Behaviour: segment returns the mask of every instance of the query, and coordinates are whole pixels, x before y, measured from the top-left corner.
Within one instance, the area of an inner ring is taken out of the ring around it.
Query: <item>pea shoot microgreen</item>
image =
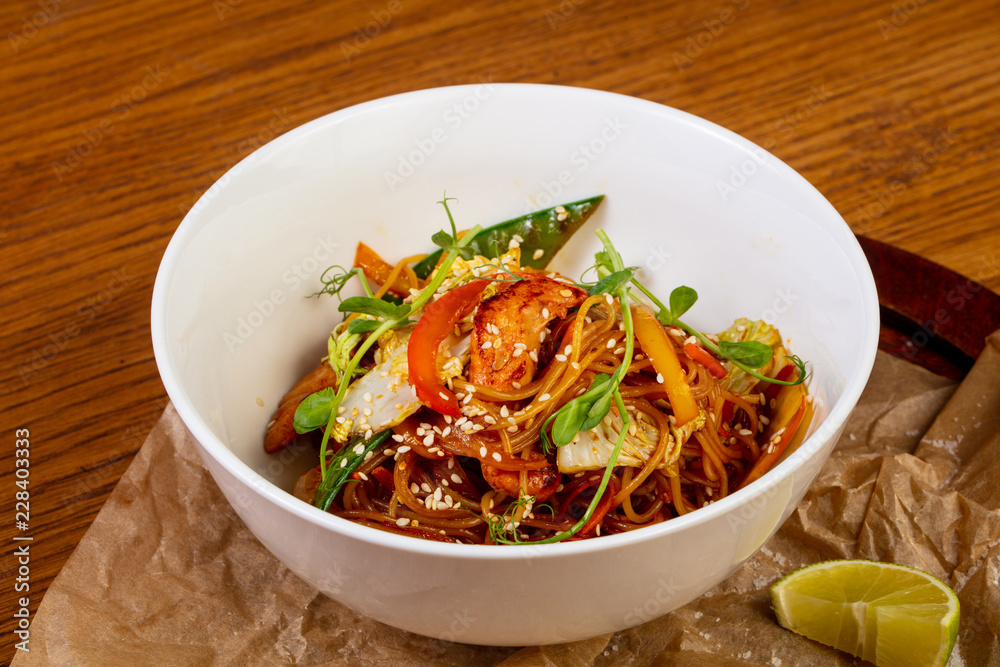
[[[796,355],[787,355],[786,358],[798,368],[796,380],[780,380],[763,375],[755,370],[762,367],[772,360],[773,350],[767,345],[758,341],[743,341],[737,342],[721,341],[717,344],[698,331],[681,320],[680,316],[688,311],[698,299],[697,291],[687,286],[681,286],[674,289],[668,299],[670,306],[665,305],[646,287],[633,276],[631,282],[660,309],[657,315],[658,320],[666,326],[678,326],[687,333],[694,336],[705,348],[728,361],[746,373],[760,380],[779,385],[793,385],[802,383],[808,378],[804,361]],[[598,274],[608,273],[608,268],[598,266]]]
[[[553,442],[557,447],[571,443],[579,432],[588,430],[599,424],[610,411],[613,402],[622,420],[622,428],[597,489],[583,516],[571,528],[544,539],[531,541],[532,544],[556,543],[576,535],[590,520],[606,490],[629,429],[631,422],[625,407],[619,388],[629,364],[621,364],[611,376],[604,374],[596,375],[587,391],[562,407],[546,421],[542,429],[543,450],[550,453]],[[625,334],[624,359],[631,359],[634,352],[634,334],[627,280],[617,279],[605,282],[599,289],[596,285],[591,287],[592,294],[608,293],[617,298],[620,304]],[[622,259],[603,230],[597,230],[597,235],[605,249],[597,254],[597,263],[609,266],[612,274],[626,272]],[[515,543],[499,534],[496,541],[508,544]],[[546,432],[551,429],[551,440]]]
[[[353,322],[366,321],[374,324],[355,325],[353,334],[367,333],[342,370],[336,392],[329,388],[306,397],[295,412],[294,429],[301,434],[325,425],[320,447],[321,488],[328,487],[332,472],[328,460],[328,443],[334,429],[337,410],[345,395],[361,360],[383,333],[408,323],[411,315],[421,310],[444,281],[455,259],[461,255],[481,230],[479,226],[472,228],[459,239],[454,219],[448,205],[449,198],[445,197],[439,203],[444,207],[451,227],[451,234],[440,230],[433,238],[447,253],[434,277],[410,304],[396,305],[374,297],[362,275],[360,277],[367,296],[354,296],[342,300],[339,307],[340,312],[361,314],[375,319],[358,319]],[[334,294],[338,296],[350,277],[359,274],[358,270],[345,271],[341,268],[326,279],[321,293]],[[318,492],[313,503],[318,506],[322,499]]]

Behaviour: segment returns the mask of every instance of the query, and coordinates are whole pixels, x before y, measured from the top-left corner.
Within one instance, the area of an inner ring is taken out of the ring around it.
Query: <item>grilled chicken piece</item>
[[[526,471],[526,485],[524,491],[525,496],[534,496],[536,504],[547,500],[554,494],[560,483],[561,475],[552,464],[540,469]],[[520,477],[520,471],[503,470],[483,462],[482,466],[483,478],[492,488],[514,498],[519,497]],[[538,461],[546,458],[539,452],[531,452],[530,461]]]
[[[571,285],[537,274],[521,274],[522,280],[506,285],[492,297],[483,301],[474,317],[474,326],[471,336],[471,355],[469,382],[501,390],[510,390],[515,382],[523,385],[532,382],[538,363],[530,358],[538,354],[541,333],[552,320],[565,317],[569,309],[579,306],[588,297],[586,292]]]
[[[294,428],[294,416],[299,405],[308,395],[326,388],[336,386],[336,375],[328,363],[322,361],[319,366],[302,378],[282,399],[272,420],[268,426],[265,437],[264,448],[267,453],[274,453],[284,449],[292,444],[298,436]]]

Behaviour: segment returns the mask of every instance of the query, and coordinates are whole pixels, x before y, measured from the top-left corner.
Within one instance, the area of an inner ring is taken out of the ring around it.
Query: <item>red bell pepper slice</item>
[[[444,385],[438,375],[437,361],[439,345],[453,329],[457,322],[467,315],[479,302],[479,297],[491,281],[485,280],[473,280],[445,293],[427,307],[414,329],[409,340],[407,354],[409,380],[421,402],[439,413],[458,418],[461,414],[456,396]]]

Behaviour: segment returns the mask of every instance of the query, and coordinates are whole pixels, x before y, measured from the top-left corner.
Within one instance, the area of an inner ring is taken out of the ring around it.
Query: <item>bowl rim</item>
[[[498,83],[490,82],[423,89],[383,97],[336,110],[291,129],[243,158],[212,184],[186,214],[170,240],[157,271],[151,302],[151,334],[155,360],[167,394],[185,425],[204,452],[257,495],[313,525],[339,534],[346,538],[409,553],[469,560],[520,560],[526,558],[558,558],[617,549],[629,544],[656,540],[714,520],[783,484],[844,425],[867,383],[876,357],[879,327],[879,307],[874,278],[864,253],[849,226],[828,200],[799,173],[755,143],[708,120],[670,106],[623,94],[580,87],[530,83]],[[167,340],[165,319],[170,285],[184,250],[199,230],[204,201],[214,198],[214,187],[238,175],[243,169],[305,135],[339,123],[342,119],[399,104],[412,104],[469,93],[484,85],[493,86],[507,94],[571,96],[608,100],[643,111],[657,113],[758,155],[766,155],[770,166],[801,185],[819,209],[825,209],[843,223],[835,237],[861,284],[865,326],[860,338],[861,351],[854,374],[846,378],[843,392],[818,428],[778,465],[747,487],[683,516],[637,530],[591,539],[540,545],[526,544],[497,546],[442,543],[389,533],[362,526],[325,512],[292,496],[253,470],[228,448],[201,418],[175,374]]]

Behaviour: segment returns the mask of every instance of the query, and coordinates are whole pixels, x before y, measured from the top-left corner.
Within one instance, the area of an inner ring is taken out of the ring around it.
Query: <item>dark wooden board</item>
[[[942,376],[957,380],[963,378],[983,349],[986,336],[1000,328],[1000,297],[979,283],[921,257],[870,238],[857,237],[870,263],[878,290],[881,314],[880,349],[900,358],[913,362]]]

